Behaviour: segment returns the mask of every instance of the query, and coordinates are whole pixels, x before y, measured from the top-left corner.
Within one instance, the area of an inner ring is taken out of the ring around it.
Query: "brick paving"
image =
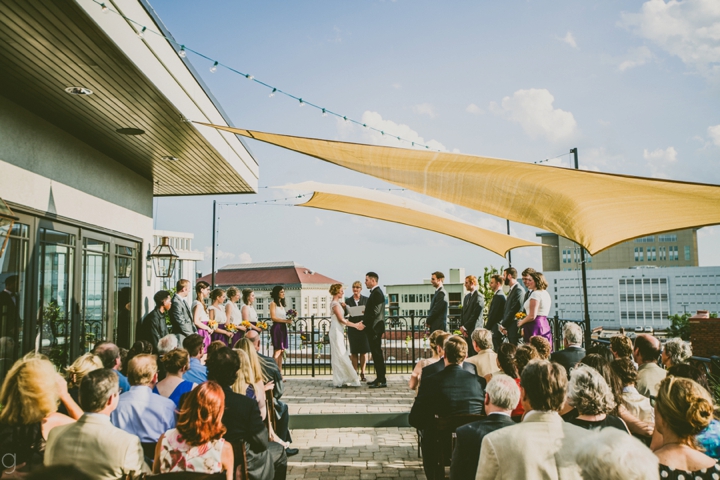
[[[286,377],[285,390],[282,400],[288,404],[290,414],[363,413],[390,413],[409,412],[415,397],[415,393],[407,388],[409,374],[388,375],[388,388],[380,389],[371,389],[367,386],[355,387],[333,388],[330,376],[311,377],[307,376],[292,376]]]
[[[288,459],[288,480],[300,479],[371,480],[385,478],[416,479],[425,479],[421,460],[417,455],[417,439],[415,429],[409,428],[387,427],[389,428],[350,428],[303,430],[292,430],[293,446],[300,449],[299,454]]]

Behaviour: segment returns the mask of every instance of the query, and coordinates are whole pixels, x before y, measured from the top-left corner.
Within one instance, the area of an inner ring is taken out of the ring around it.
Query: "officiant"
[[[358,369],[358,363],[360,367],[359,373],[361,381],[365,381],[365,373],[367,360],[370,349],[367,335],[364,331],[360,331],[353,328],[347,328],[347,334],[351,356],[351,360],[356,372]],[[362,322],[364,318],[362,314],[351,316],[347,307],[357,307],[366,305],[368,297],[361,295],[362,285],[360,281],[355,281],[352,286],[353,295],[345,300],[345,311],[349,316],[348,321],[354,323]]]

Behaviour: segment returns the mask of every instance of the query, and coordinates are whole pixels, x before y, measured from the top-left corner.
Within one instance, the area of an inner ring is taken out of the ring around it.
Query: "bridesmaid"
[[[282,365],[283,353],[287,348],[289,343],[287,325],[290,321],[286,319],[285,304],[285,294],[284,287],[280,286],[275,286],[271,293],[272,301],[270,304],[270,316],[273,323],[271,329],[271,337],[274,350],[273,356],[282,374]]]
[[[207,282],[201,281],[196,284],[196,300],[192,303],[193,321],[197,329],[198,333],[203,339],[204,349],[207,349],[211,342],[211,334],[213,333],[213,329],[208,325],[209,319],[207,308],[205,304],[205,300],[208,296],[210,291],[210,286]]]
[[[225,306],[225,312],[228,323],[232,323],[239,330],[232,335],[229,346],[234,346],[237,341],[243,337],[247,328],[241,325],[242,320],[240,311],[237,306],[237,303],[240,298],[240,292],[238,288],[234,287],[230,287],[227,291],[227,298],[228,300]]]
[[[527,314],[526,317],[518,322],[518,327],[523,327],[523,335],[525,344],[529,344],[531,337],[538,335],[546,338],[552,347],[553,343],[552,335],[547,316],[548,316],[552,305],[552,300],[550,295],[547,291],[548,284],[541,272],[530,272],[527,284],[528,289],[532,291],[531,296],[524,302],[524,309]]]
[[[256,326],[258,322],[258,318],[257,311],[254,309],[255,297],[254,291],[251,289],[244,289],[242,292],[242,297],[244,305],[241,310],[242,321],[247,321],[251,324],[253,329],[259,332],[262,330]]]
[[[214,341],[218,340],[227,345],[233,334],[224,329],[227,322],[227,318],[223,304],[226,299],[225,291],[223,289],[217,288],[210,293],[210,297],[211,305],[208,310],[209,319],[218,323],[211,336],[211,340]]]

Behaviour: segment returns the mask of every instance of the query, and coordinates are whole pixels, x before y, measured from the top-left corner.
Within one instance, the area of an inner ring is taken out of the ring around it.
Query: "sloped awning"
[[[674,230],[720,224],[720,186],[576,170],[461,154],[385,147],[275,134],[204,124],[318,158],[448,202],[547,230],[577,242],[593,254],[629,239]]]
[[[456,238],[481,247],[503,256],[511,249],[529,246],[540,247],[544,245],[478,227],[457,217],[448,214],[443,211],[409,199],[383,192],[363,188],[344,185],[332,185],[313,182],[306,182],[274,188],[309,191],[315,192],[310,200],[297,206],[323,209],[378,219],[428,230]]]

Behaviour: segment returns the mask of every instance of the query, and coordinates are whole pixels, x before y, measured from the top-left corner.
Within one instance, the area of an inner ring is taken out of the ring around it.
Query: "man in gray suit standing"
[[[501,332],[507,336],[510,343],[518,345],[518,330],[516,314],[522,310],[525,291],[523,287],[517,282],[517,269],[510,267],[504,270],[504,283],[510,287],[506,300],[502,323],[500,328]]]
[[[503,341],[503,336],[500,332],[500,327],[505,314],[505,293],[502,289],[504,281],[500,275],[493,275],[490,279],[490,290],[495,292],[490,303],[490,308],[488,312],[486,328],[493,333],[493,349],[495,353],[499,352]]]
[[[444,274],[438,271],[431,274],[431,283],[436,289],[435,293],[431,301],[430,308],[428,312],[426,323],[430,333],[439,330],[447,331],[448,297],[443,285],[444,279]]]
[[[170,318],[172,326],[171,333],[176,335],[178,339],[178,343],[181,344],[185,337],[197,332],[190,309],[186,300],[191,290],[191,286],[189,281],[185,279],[179,279],[176,285],[176,293],[172,299],[172,305],[170,309]]]

